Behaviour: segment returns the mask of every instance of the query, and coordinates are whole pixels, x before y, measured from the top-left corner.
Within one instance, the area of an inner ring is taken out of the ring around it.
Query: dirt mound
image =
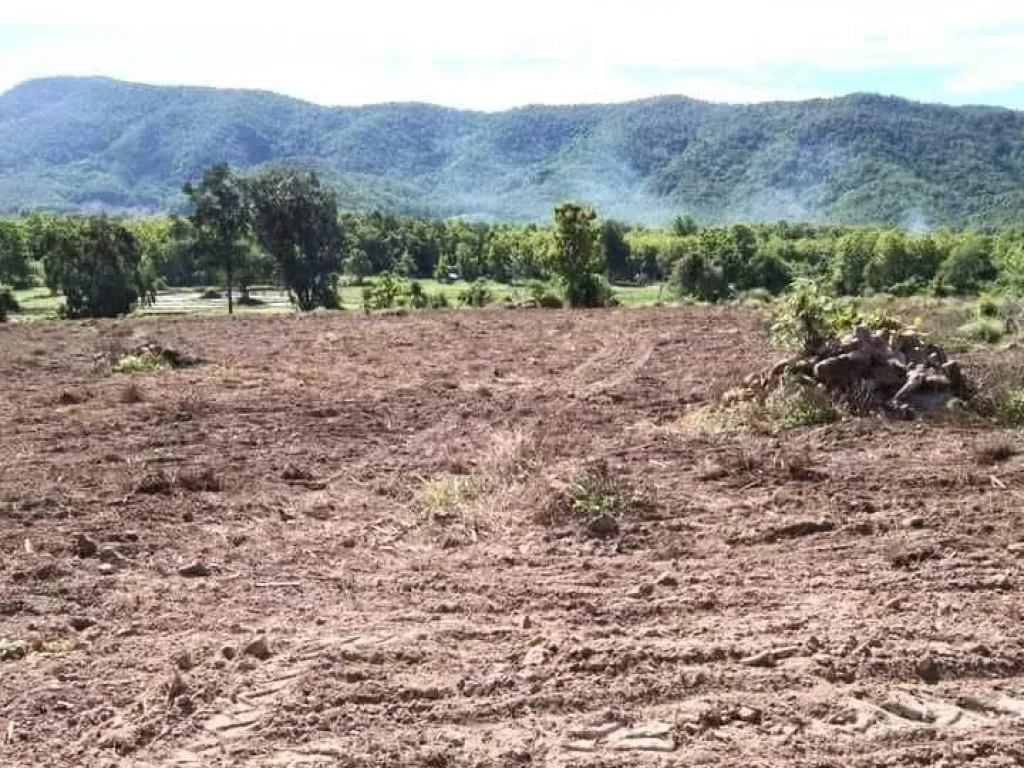
[[[828,339],[812,354],[785,359],[747,383],[757,389],[770,390],[779,387],[783,381],[795,382],[828,395],[857,413],[886,413],[907,418],[940,410],[951,399],[969,400],[974,393],[958,361],[949,359],[943,348],[929,342],[917,331],[909,328],[872,330],[862,324],[847,336]]]

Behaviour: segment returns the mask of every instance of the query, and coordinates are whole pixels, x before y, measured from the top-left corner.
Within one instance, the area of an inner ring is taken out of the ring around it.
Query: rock
[[[76,631],[81,632],[91,627],[96,623],[93,619],[83,616],[74,616],[69,619],[69,626]]]
[[[915,665],[915,670],[920,678],[926,683],[932,685],[938,683],[941,678],[939,666],[933,657],[929,654],[925,654]]]
[[[631,589],[627,593],[627,597],[640,599],[648,597],[654,592],[654,584],[644,583],[646,584],[641,584]]]
[[[741,706],[737,712],[737,719],[743,722],[756,725],[761,723],[764,714],[759,710],[748,706]]]
[[[643,724],[625,731],[620,735],[616,733],[616,738],[631,739],[658,738],[662,738],[671,734],[673,730],[673,726],[668,723],[655,721]]]
[[[906,367],[900,363],[900,361],[894,358],[889,358],[882,364],[874,366],[870,371],[868,375],[871,380],[880,388],[892,391],[897,390],[905,383],[907,374]]]
[[[588,523],[587,528],[588,534],[596,538],[610,538],[619,535],[620,527],[618,521],[612,516],[605,513],[595,518]]]
[[[741,664],[752,667],[774,667],[777,662],[776,656],[771,649],[769,649],[747,657],[740,660]]]
[[[925,519],[920,516],[912,516],[906,520],[905,524],[907,528],[914,529],[921,529],[925,527]]]
[[[110,563],[101,563],[97,569],[98,573],[102,575],[112,575],[116,573],[116,569],[114,565]]]
[[[594,752],[597,748],[596,742],[592,740],[575,740],[571,741],[563,742],[563,748],[568,751],[579,752]]]
[[[114,547],[109,545],[105,545],[99,548],[97,555],[101,562],[110,563],[117,565],[123,564],[125,560],[124,556]]]
[[[81,558],[89,558],[95,556],[98,550],[98,544],[93,540],[83,534],[79,534],[75,541],[74,550],[76,555]]]
[[[676,576],[670,572],[663,572],[655,581],[655,585],[672,588],[678,587],[679,582]]]
[[[546,651],[543,646],[535,646],[528,651],[524,656],[522,664],[528,667],[542,665],[546,660],[547,656]]]
[[[231,660],[235,658],[237,652],[232,646],[226,646],[221,649],[221,653],[224,658],[228,660]]]
[[[674,740],[666,738],[641,738],[639,739],[627,739],[615,740],[609,743],[609,748],[616,751],[638,751],[671,752],[677,748]]]
[[[244,650],[245,654],[261,660],[266,660],[272,655],[265,636],[260,636],[248,644]]]
[[[610,735],[622,727],[620,722],[610,721],[593,726],[587,725],[579,726],[569,732],[569,738],[577,740],[585,740],[594,741],[599,740]]]
[[[191,655],[188,651],[183,651],[175,657],[175,663],[179,670],[184,671],[188,671],[194,667],[195,663]]]
[[[200,562],[196,562],[183,566],[178,569],[178,574],[183,577],[190,578],[211,576],[212,571],[210,567],[204,563]]]
[[[1018,543],[1014,543],[1007,546],[1007,551],[1012,554],[1024,554],[1024,542],[1020,542]]]
[[[871,365],[871,356],[864,352],[859,350],[823,359],[815,365],[813,374],[815,379],[829,386],[846,386],[864,377]]]

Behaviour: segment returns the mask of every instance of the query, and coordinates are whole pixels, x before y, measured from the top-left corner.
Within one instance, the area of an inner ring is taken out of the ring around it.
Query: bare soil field
[[[858,419],[771,435],[715,433],[682,418],[773,359],[759,315],[732,308],[583,311],[457,311],[394,317],[330,315],[44,324],[0,328],[0,763],[5,766],[590,766],[707,765],[866,766],[1024,765],[1023,456],[1013,456],[1019,435],[979,425]],[[201,364],[153,373],[111,374],[101,358],[148,340],[192,354]]]

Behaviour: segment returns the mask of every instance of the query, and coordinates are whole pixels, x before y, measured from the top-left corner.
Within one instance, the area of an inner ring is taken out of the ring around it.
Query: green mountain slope
[[[149,86],[98,78],[56,78],[26,82],[0,96],[0,208],[164,210],[181,206],[180,185],[220,159],[245,169],[282,162],[314,167],[339,189],[342,206],[359,209],[378,207],[398,212],[527,220],[547,219],[556,200],[572,197],[596,203],[603,214],[652,223],[684,210],[706,220],[794,219],[934,225],[991,224],[1017,219],[1024,208],[1024,113],[994,108],[956,108],[867,95],[798,102],[732,106],[669,96],[624,104],[522,108],[499,113],[468,112],[421,104],[385,104],[356,108],[327,108],[266,92]]]

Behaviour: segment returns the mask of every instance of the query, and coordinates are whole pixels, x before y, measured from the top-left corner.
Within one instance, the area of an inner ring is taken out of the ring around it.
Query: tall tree
[[[554,211],[555,229],[555,247],[551,256],[550,270],[563,282],[566,299],[571,307],[591,307],[603,305],[608,300],[607,291],[598,274],[604,270],[598,246],[598,230],[595,223],[597,213],[591,208],[568,201],[557,206]]]
[[[335,280],[342,261],[342,238],[334,192],[322,185],[314,172],[305,173],[287,169],[272,169],[250,179],[247,188],[253,211],[254,233],[259,243],[273,256],[293,300],[301,310],[307,311],[317,307],[338,308]]]
[[[18,220],[0,220],[0,284],[5,283],[10,285],[17,289],[27,288],[31,284],[32,276],[31,264],[29,258],[29,251],[25,229]]]
[[[636,276],[632,273],[630,245],[625,241],[625,227],[619,222],[612,220],[607,220],[602,223],[600,231],[600,244],[610,280],[619,281],[631,279]]]
[[[193,244],[196,251],[217,268],[223,271],[226,279],[229,315],[233,313],[233,288],[235,272],[249,250],[245,240],[250,228],[250,217],[241,180],[233,174],[228,164],[219,163],[204,171],[202,179],[198,184],[186,183],[183,188],[184,194],[189,198],[192,208],[188,218],[192,225],[191,231],[195,239]]]
[[[104,216],[92,216],[87,218],[71,217],[63,220],[60,226],[50,227],[42,245],[45,250],[44,263],[47,284],[53,291],[60,290],[65,296],[64,315],[71,318],[92,317],[115,317],[132,311],[140,299],[145,300],[150,292],[141,270],[142,250],[138,240],[125,226]]]

